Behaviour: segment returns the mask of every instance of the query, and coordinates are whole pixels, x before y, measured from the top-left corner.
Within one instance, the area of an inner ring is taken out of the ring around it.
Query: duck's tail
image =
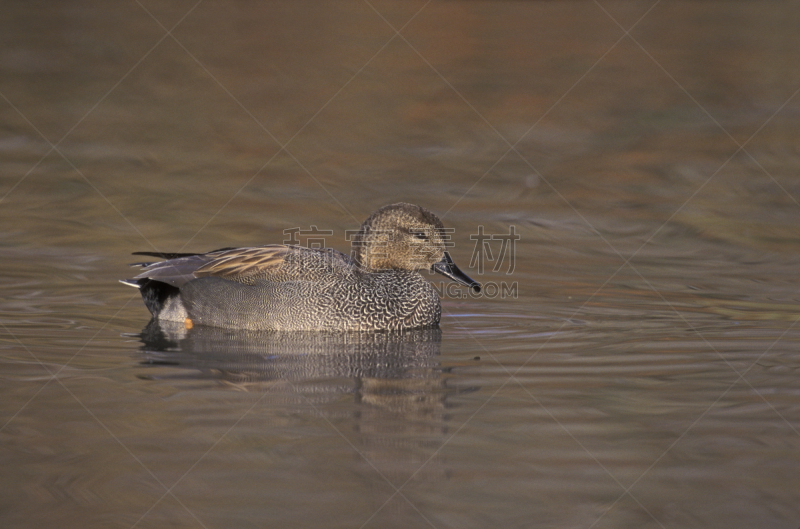
[[[123,284],[139,289],[145,305],[153,317],[158,317],[170,301],[174,299],[179,299],[179,288],[162,282],[146,278],[140,279],[132,279],[118,280]]]

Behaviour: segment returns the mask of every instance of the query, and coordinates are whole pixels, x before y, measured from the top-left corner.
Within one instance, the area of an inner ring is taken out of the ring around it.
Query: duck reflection
[[[141,364],[157,369],[142,377],[153,380],[179,380],[214,381],[248,391],[263,391],[303,395],[298,403],[328,417],[358,448],[359,453],[394,483],[402,482],[440,446],[447,430],[446,398],[455,391],[446,388],[447,370],[440,365],[441,330],[436,328],[397,332],[359,333],[281,332],[250,332],[197,326],[187,330],[183,324],[153,321],[138,335],[147,358]],[[425,475],[442,477],[439,462],[426,465]],[[343,394],[353,394],[350,406],[340,399]]]
[[[248,390],[266,389],[276,382],[288,382],[305,392],[354,393],[356,403],[397,411],[428,408],[428,413],[440,405],[445,393],[443,372],[438,360],[441,344],[441,331],[438,327],[395,332],[349,333],[301,332],[256,332],[197,326],[187,330],[183,324],[152,320],[138,336],[148,357],[141,364],[149,366],[175,366],[179,371],[147,375],[143,378],[216,380]]]

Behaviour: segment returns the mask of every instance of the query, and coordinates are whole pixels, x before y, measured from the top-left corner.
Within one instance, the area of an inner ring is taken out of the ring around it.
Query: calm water
[[[222,1],[142,2],[6,3],[0,10],[0,259],[0,385],[0,524],[4,527],[474,527],[797,528],[800,524],[800,297],[797,293],[800,147],[796,126],[800,115],[800,8],[796,2],[282,2],[265,5]],[[415,202],[438,212],[452,232],[452,257],[466,272],[492,287],[476,298],[452,288],[444,298],[441,330],[394,335],[254,334],[150,326],[138,293],[116,282],[131,275],[132,250],[188,251],[282,242],[287,229],[321,230],[300,242],[349,249],[346,234],[381,204]]]

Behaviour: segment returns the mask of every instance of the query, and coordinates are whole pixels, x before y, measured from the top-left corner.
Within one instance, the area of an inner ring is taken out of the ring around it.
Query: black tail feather
[[[164,283],[146,278],[135,280],[139,285],[140,290],[144,303],[151,314],[155,317],[159,315],[166,303],[168,299],[174,296],[178,296],[180,291],[177,287]]]
[[[160,258],[165,260],[188,257],[199,255],[205,255],[200,253],[180,253],[158,252],[144,252],[133,252],[132,255],[140,255]],[[225,251],[235,249],[232,247],[228,247],[215,250],[217,252],[221,251]]]

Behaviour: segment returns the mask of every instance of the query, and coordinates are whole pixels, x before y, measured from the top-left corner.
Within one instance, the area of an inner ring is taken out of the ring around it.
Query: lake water
[[[0,263],[0,385],[0,524],[4,527],[364,527],[797,528],[800,524],[800,297],[798,291],[800,196],[800,35],[798,2],[384,2],[139,2],[6,3],[0,10]],[[430,278],[444,291],[442,328],[396,335],[264,334],[154,326],[137,292],[116,282],[132,276],[133,251],[206,251],[221,247],[279,243],[299,229],[302,243],[348,250],[347,234],[379,206],[402,200],[437,212],[450,229],[455,263],[487,286],[480,297]]]

